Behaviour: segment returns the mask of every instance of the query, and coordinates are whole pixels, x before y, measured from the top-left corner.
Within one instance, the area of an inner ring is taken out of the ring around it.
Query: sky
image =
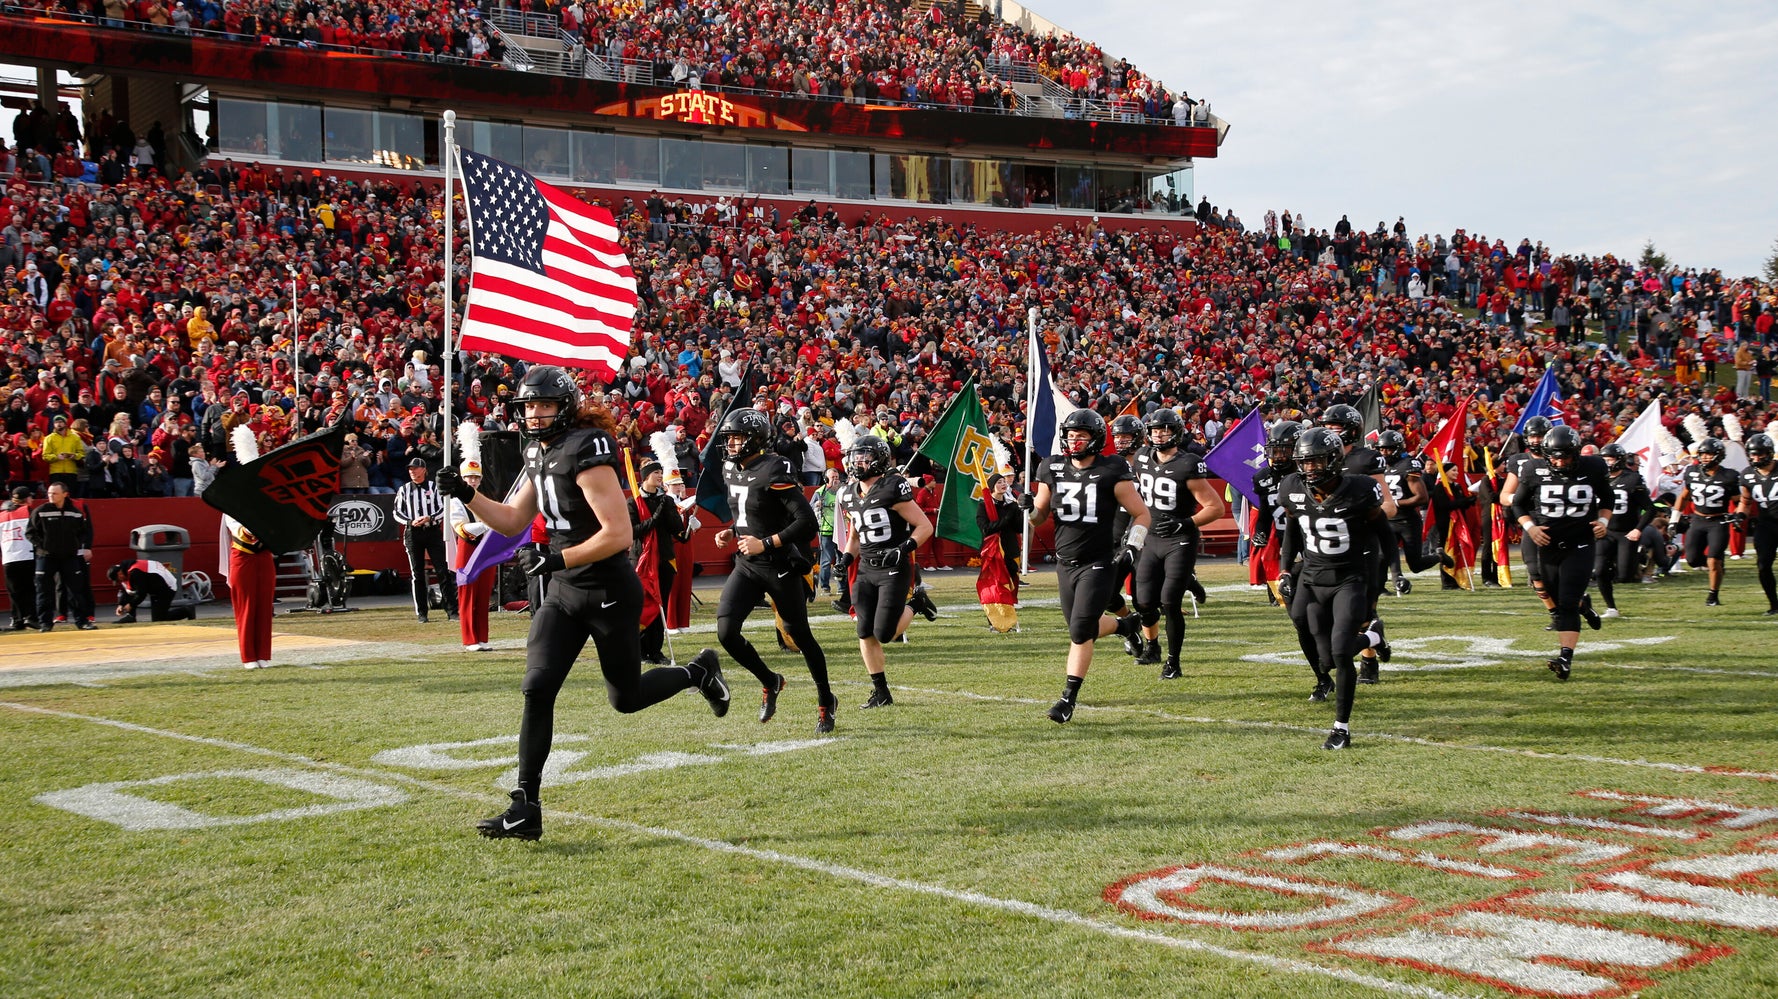
[[[1210,106],[1232,126],[1217,157],[1196,162],[1195,191],[1254,227],[1268,208],[1306,213],[1311,225],[1331,228],[1343,212],[1364,229],[1404,216],[1411,233],[1450,233],[1459,227],[1513,244],[1525,236],[1561,252],[1638,254],[1649,239],[1675,263],[1741,276],[1758,273],[1778,241],[1778,4],[1768,0],[1725,0],[1701,5],[1604,0],[1448,4],[1386,0],[1330,5],[1322,0],[1248,0],[1242,3],[1177,5],[1146,0],[1030,0],[1032,10]]]

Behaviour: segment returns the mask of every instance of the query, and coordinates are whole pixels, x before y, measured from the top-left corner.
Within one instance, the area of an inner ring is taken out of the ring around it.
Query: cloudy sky
[[[1363,228],[1404,215],[1413,234],[1463,228],[1516,242],[1523,235],[1564,250],[1637,254],[1647,239],[1681,265],[1720,268],[1733,275],[1756,273],[1778,236],[1778,4],[1768,0],[1725,0],[1696,6],[1628,0],[1448,4],[1386,0],[1332,5],[1314,0],[1251,0],[1219,6],[1132,0],[1031,0],[1032,10],[1204,100],[1233,126],[1217,159],[1198,161],[1196,191],[1255,225],[1268,207],[1306,212],[1312,224],[1331,226],[1343,212]]]

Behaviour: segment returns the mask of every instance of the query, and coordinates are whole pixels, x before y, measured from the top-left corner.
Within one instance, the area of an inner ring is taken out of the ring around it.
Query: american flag
[[[462,149],[463,180],[473,241],[473,269],[459,345],[464,350],[492,352],[528,361],[591,369],[603,380],[614,380],[628,351],[638,299],[633,271],[618,241],[618,231],[610,212],[587,204],[509,164]]]

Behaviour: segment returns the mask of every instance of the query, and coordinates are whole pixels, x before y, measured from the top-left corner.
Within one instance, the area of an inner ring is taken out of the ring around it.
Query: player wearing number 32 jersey
[[[635,712],[696,686],[719,717],[726,713],[730,697],[713,650],[704,650],[688,664],[640,671],[641,583],[628,557],[632,539],[629,499],[618,478],[613,416],[596,400],[583,401],[576,383],[561,367],[540,364],[527,370],[516,397],[524,415],[519,428],[526,439],[525,477],[509,503],[498,502],[468,486],[456,469],[447,467],[438,474],[439,491],[460,502],[492,529],[510,536],[527,530],[541,512],[549,537],[548,549],[523,551],[519,560],[529,575],[550,574],[551,584],[541,605],[534,610],[527,639],[517,785],[507,812],[477,823],[482,836],[536,840],[542,833],[539,787],[552,742],[554,703],[567,675],[590,638],[596,648],[610,703],[619,712]]]
[[[1601,626],[1587,592],[1594,565],[1595,542],[1606,536],[1613,495],[1607,463],[1597,456],[1582,456],[1580,434],[1571,427],[1555,426],[1544,436],[1540,449],[1541,456],[1522,465],[1512,507],[1528,542],[1538,547],[1545,593],[1553,602],[1552,618],[1562,646],[1558,655],[1547,663],[1560,681],[1569,679],[1581,619],[1595,630]]]
[[[1131,564],[1145,544],[1151,515],[1137,491],[1129,465],[1122,457],[1102,454],[1108,430],[1102,415],[1082,408],[1066,415],[1061,425],[1063,454],[1045,460],[1038,468],[1036,492],[1021,502],[1030,507],[1033,528],[1054,516],[1059,598],[1071,637],[1064,693],[1048,713],[1053,722],[1064,723],[1072,718],[1079,689],[1090,666],[1096,640],[1114,634],[1130,640],[1138,633],[1139,615],[1133,613],[1121,619],[1104,612],[1120,577],[1119,566]],[[1122,547],[1115,536],[1115,514],[1120,508],[1130,513],[1130,529]]]

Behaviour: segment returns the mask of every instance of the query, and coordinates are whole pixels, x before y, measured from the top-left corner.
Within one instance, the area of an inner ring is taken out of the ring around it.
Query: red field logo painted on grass
[[[1371,831],[1377,842],[1311,841],[1249,851],[1244,860],[1292,866],[1289,872],[1203,863],[1169,867],[1119,880],[1104,891],[1107,902],[1144,919],[1244,931],[1309,931],[1341,926],[1338,936],[1304,941],[1305,951],[1456,978],[1514,995],[1607,999],[1647,989],[1668,976],[1734,953],[1734,948],[1690,939],[1684,929],[1710,927],[1778,936],[1778,808],[1595,789],[1575,792],[1580,799],[1619,806],[1601,813],[1505,809],[1482,816],[1434,819]],[[1512,883],[1513,890],[1435,909],[1393,889],[1391,867],[1439,872],[1466,886]],[[1330,861],[1349,871],[1354,860],[1375,863],[1377,872],[1363,884],[1320,880],[1301,874],[1303,868]],[[1669,924],[1673,930],[1650,931],[1650,924]]]

